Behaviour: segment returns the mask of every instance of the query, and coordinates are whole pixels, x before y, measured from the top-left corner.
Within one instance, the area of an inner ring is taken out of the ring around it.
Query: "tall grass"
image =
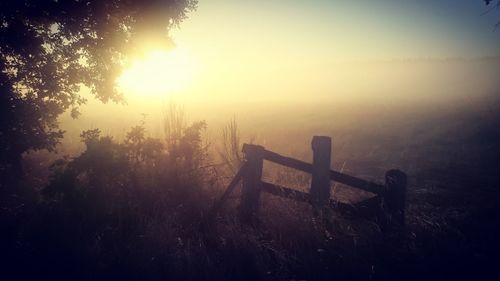
[[[402,280],[483,278],[494,270],[498,259],[499,211],[500,193],[491,186],[499,178],[493,172],[497,164],[493,161],[498,154],[495,143],[498,138],[497,120],[490,120],[474,127],[472,121],[458,120],[439,130],[425,122],[396,132],[404,132],[404,136],[388,137],[356,132],[340,136],[343,150],[333,156],[349,162],[349,174],[376,165],[366,160],[373,156],[400,166],[401,160],[391,160],[400,147],[406,149],[405,159],[421,159],[433,152],[434,162],[419,162],[420,167],[410,174],[406,228],[384,235],[375,222],[332,214],[331,220],[325,222],[314,217],[309,205],[263,194],[259,216],[260,222],[253,226],[242,224],[237,220],[238,190],[208,227],[200,228],[200,223],[216,197],[244,159],[240,152],[243,136],[235,119],[230,120],[221,130],[220,139],[212,146],[206,144],[204,122],[189,122],[185,111],[179,105],[169,104],[164,111],[164,139],[149,138],[142,122],[129,129],[124,140],[119,141],[95,129],[81,133],[84,151],[75,157],[63,157],[53,163],[48,183],[29,200],[20,197],[14,205],[2,206],[0,217],[1,277],[6,280],[330,280]],[[299,188],[307,187],[310,178],[299,173],[266,166],[268,180]],[[463,147],[470,148],[470,154],[457,154],[459,162],[445,157],[449,151],[468,152]],[[41,155],[33,154],[31,160],[24,163],[34,171]],[[304,144],[304,151],[297,151],[297,155],[307,155],[310,146]],[[27,189],[33,188],[35,180],[24,180]],[[288,136],[282,136],[278,144],[285,144]],[[34,172],[27,177],[37,177]],[[430,166],[437,161],[439,166]]]

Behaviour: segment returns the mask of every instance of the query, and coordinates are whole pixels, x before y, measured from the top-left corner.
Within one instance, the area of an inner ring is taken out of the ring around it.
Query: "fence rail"
[[[332,170],[330,170],[329,175],[331,180],[357,188],[366,191],[376,194],[384,194],[385,190],[385,186],[354,177],[343,173]],[[277,153],[263,149],[263,159],[278,164],[291,168],[304,172],[308,173],[312,173],[313,169],[313,165],[309,163],[299,160],[281,155]],[[250,151],[249,147],[256,145],[244,144],[242,150],[245,154]]]
[[[312,141],[313,163],[309,163],[292,158],[267,150],[262,146],[250,144],[244,144],[242,149],[246,160],[212,210],[212,213],[217,212],[241,180],[242,182],[242,190],[239,210],[242,221],[248,222],[256,218],[259,205],[260,192],[263,192],[301,202],[306,202],[312,204],[316,212],[330,208],[345,214],[375,217],[384,228],[404,225],[406,188],[406,174],[398,170],[389,170],[385,176],[385,185],[374,183],[330,169],[331,157],[331,138],[324,136],[315,136]],[[264,160],[272,162],[307,173],[312,174],[311,187],[309,193],[270,183],[261,180]],[[335,181],[361,190],[373,193],[373,197],[355,204],[348,204],[330,198],[330,191],[331,181]]]

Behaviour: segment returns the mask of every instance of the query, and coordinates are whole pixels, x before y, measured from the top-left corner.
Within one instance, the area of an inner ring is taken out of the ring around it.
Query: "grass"
[[[165,132],[176,132],[161,149],[146,140],[136,128],[128,143],[116,140],[102,141],[75,159],[67,158],[49,174],[43,169],[53,163],[54,156],[41,152],[25,156],[26,175],[23,187],[2,202],[1,227],[2,279],[83,280],[402,280],[482,279],[494,275],[499,256],[500,216],[498,182],[500,130],[498,111],[487,110],[495,105],[489,104],[487,108],[478,106],[469,111],[462,108],[425,116],[398,112],[362,122],[351,116],[336,125],[327,120],[338,120],[334,113],[318,113],[326,115],[285,132],[280,131],[280,121],[263,128],[254,142],[264,144],[268,149],[310,162],[309,142],[316,129],[334,137],[333,167],[363,178],[380,182],[385,171],[395,167],[405,170],[409,176],[406,227],[386,234],[373,221],[343,217],[333,212],[328,224],[314,217],[309,205],[267,195],[262,196],[258,223],[253,226],[242,224],[237,219],[238,189],[208,228],[199,228],[204,215],[223,190],[236,166],[216,164],[238,162],[241,157],[236,150],[252,133],[240,132],[234,119],[223,129],[222,140],[214,144],[211,151],[194,131],[203,131],[202,123],[190,128],[177,107],[170,113]],[[264,178],[305,191],[310,182],[308,175],[266,164]],[[104,174],[94,167],[108,162],[93,159],[106,151],[127,157],[108,157],[115,168]],[[338,185],[334,196],[346,202],[363,195]],[[56,192],[51,195],[43,194],[48,181]],[[159,153],[148,153],[157,148]]]

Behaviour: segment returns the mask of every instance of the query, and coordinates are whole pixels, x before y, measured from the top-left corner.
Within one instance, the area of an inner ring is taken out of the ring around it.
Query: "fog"
[[[136,92],[124,92],[125,104],[110,103],[104,104],[96,100],[87,93],[88,103],[81,108],[82,115],[77,119],[73,119],[67,114],[61,117],[61,126],[66,132],[64,143],[79,143],[80,131],[98,127],[105,133],[120,139],[130,127],[144,120],[149,136],[162,137],[165,107],[172,102],[183,106],[190,121],[207,120],[209,130],[216,136],[222,124],[235,117],[247,137],[265,134],[277,128],[289,131],[300,131],[314,124],[304,124],[311,120],[320,120],[316,130],[320,133],[324,128],[354,122],[358,119],[362,122],[377,120],[388,114],[394,115],[396,119],[404,118],[404,114],[411,113],[415,116],[424,116],[450,110],[458,110],[464,112],[472,111],[477,104],[487,104],[498,96],[500,85],[498,78],[500,71],[500,58],[480,58],[476,59],[423,59],[359,62],[348,62],[312,67],[308,69],[291,69],[281,72],[251,74],[247,73],[243,76],[251,82],[246,85],[221,78],[220,84],[225,84],[224,88],[208,87],[202,79],[187,89],[162,95],[149,95]],[[197,83],[203,83],[204,92],[196,91]],[[327,118],[335,113],[335,119]]]
[[[433,1],[362,0],[354,1],[329,0],[181,1],[20,1],[2,1],[0,5],[0,224],[0,248],[4,255],[2,277],[7,280],[118,280],[389,280],[480,279],[497,275],[495,261],[500,260],[500,188],[500,33],[491,32],[499,22],[500,1],[447,0]]]

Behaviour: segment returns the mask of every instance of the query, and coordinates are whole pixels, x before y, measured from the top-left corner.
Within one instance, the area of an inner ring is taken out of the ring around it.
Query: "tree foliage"
[[[497,8],[495,9],[500,10],[500,0],[483,0],[487,6],[488,5],[489,5],[493,3],[491,10]],[[498,28],[500,25],[500,21],[498,21],[495,26],[495,28]]]
[[[88,87],[95,97],[104,102],[123,100],[116,87],[115,81],[132,53],[136,53],[145,37],[152,38],[164,44],[169,44],[168,30],[177,25],[196,7],[196,0],[37,0],[2,0],[0,7],[0,171],[9,169],[20,170],[20,154],[30,149],[53,149],[64,133],[58,128],[57,117],[63,112],[70,109],[73,117],[78,117],[78,107],[86,102],[79,93],[82,86]]]
[[[122,188],[136,188],[147,185],[147,180],[157,180],[163,184],[171,184],[178,183],[173,178],[183,177],[183,183],[190,182],[197,178],[196,173],[203,172],[203,167],[207,164],[208,160],[205,156],[202,137],[207,125],[203,120],[180,129],[179,142],[174,146],[165,146],[166,142],[156,138],[146,137],[146,130],[143,123],[133,127],[127,132],[125,140],[121,143],[108,136],[101,136],[100,129],[92,129],[81,132],[80,138],[87,148],[80,155],[72,159],[59,159],[51,166],[52,173],[50,182],[43,192],[46,196],[55,196],[56,200],[65,197],[71,197],[78,192],[87,192],[89,188],[105,189],[110,188],[116,193]],[[150,189],[154,189],[159,184],[151,184]],[[137,183],[137,178],[143,179],[141,184]]]

